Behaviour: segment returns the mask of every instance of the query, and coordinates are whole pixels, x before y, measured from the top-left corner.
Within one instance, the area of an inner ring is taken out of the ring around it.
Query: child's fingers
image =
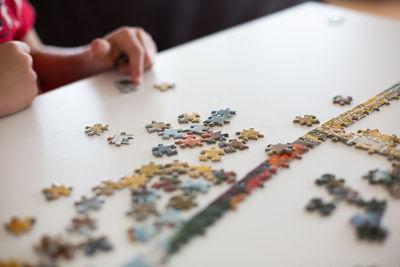
[[[13,41],[9,43],[13,43],[16,44],[18,48],[22,50],[24,53],[29,54],[30,54],[31,50],[28,44],[25,43],[21,41]]]
[[[153,66],[156,53],[157,49],[155,44],[150,35],[148,34],[143,30],[139,28],[137,31],[138,38],[145,50],[145,58],[144,65],[145,69],[151,68]]]
[[[108,57],[111,51],[111,45],[107,40],[100,38],[96,38],[98,39],[93,40],[91,44],[91,49],[94,56],[98,59],[103,59]]]
[[[142,77],[144,69],[145,50],[142,45],[134,29],[126,30],[125,33],[118,36],[117,41],[116,39],[118,45],[123,52],[128,55],[129,58],[130,72],[132,79],[135,84],[142,84]]]

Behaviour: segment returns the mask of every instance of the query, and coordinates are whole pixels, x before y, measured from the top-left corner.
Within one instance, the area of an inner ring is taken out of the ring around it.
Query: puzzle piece
[[[17,217],[13,217],[9,223],[5,224],[5,228],[11,233],[18,236],[19,235],[26,232],[29,232],[36,221],[36,219],[32,217],[27,217],[24,219],[20,219]]]
[[[212,127],[217,125],[220,126],[224,126],[222,125],[230,123],[229,119],[225,117],[221,116],[214,115],[216,116],[212,116],[208,117],[208,119],[204,121],[203,122],[204,125],[207,125]]]
[[[174,160],[173,163],[166,164],[163,169],[163,173],[166,174],[175,174],[177,175],[187,173],[189,167],[188,163],[184,162],[185,163],[181,163],[177,160]]]
[[[172,144],[173,145],[169,145],[165,146],[163,144],[159,144],[157,147],[153,147],[152,150],[153,155],[157,157],[161,157],[165,154],[168,156],[175,155],[178,153],[177,150],[176,146]]]
[[[333,103],[335,104],[346,105],[350,105],[353,99],[351,96],[344,97],[340,95],[338,95],[333,98]]]
[[[142,187],[138,189],[131,192],[132,198],[132,203],[140,205],[151,204],[157,201],[160,197],[160,196],[155,189],[148,189],[144,187]]]
[[[382,223],[382,216],[379,214],[371,212],[367,212],[364,216],[359,214],[352,217],[351,222],[357,229],[357,234],[359,239],[365,239],[373,241],[383,241],[387,235],[387,231],[383,228]]]
[[[201,166],[192,166],[190,167],[190,171],[191,171],[189,175],[192,178],[197,178],[200,176],[204,177],[208,177],[212,176],[212,171],[211,166],[204,164],[199,165]]]
[[[105,131],[109,130],[109,125],[104,125],[104,126],[100,124],[96,124],[92,126],[86,126],[85,129],[85,133],[90,136],[97,135],[101,135]]]
[[[42,190],[42,191],[45,196],[47,200],[53,200],[57,199],[61,196],[69,196],[72,190],[72,187],[67,187],[63,185],[59,185],[53,184],[51,188],[46,188]]]
[[[62,236],[51,237],[47,235],[46,235],[41,238],[41,239],[39,243],[34,246],[35,251],[39,254],[48,258],[55,260],[62,258],[69,260],[73,258],[75,250],[75,246],[68,242],[63,240]]]
[[[328,216],[329,215],[333,212],[336,207],[336,203],[334,202],[330,202],[324,203],[324,201],[320,198],[312,198],[309,203],[306,207],[306,210],[310,212],[316,211],[320,214],[324,216]]]
[[[218,141],[225,141],[228,136],[229,138],[229,134],[225,133],[226,134],[222,134],[221,131],[215,132],[209,131],[205,134],[201,134],[201,136],[204,140],[206,142],[210,144],[214,144]]]
[[[290,162],[295,159],[300,159],[303,157],[300,155],[304,153],[309,150],[303,145],[301,144],[294,143],[292,152],[279,155],[280,154],[274,154],[270,155],[268,159],[268,163],[274,167],[278,168],[280,167],[284,167],[288,168],[289,166],[289,162]]]
[[[186,123],[190,122],[195,123],[199,123],[200,121],[200,114],[196,113],[193,113],[190,115],[186,113],[182,114],[181,113],[178,117],[178,122],[181,123]]]
[[[222,109],[218,111],[214,111],[210,112],[215,116],[218,116],[227,118],[231,118],[232,116],[236,114],[236,111],[231,110],[228,108],[226,109]]]
[[[395,135],[389,135],[381,133],[377,129],[373,130],[369,129],[364,130],[359,130],[357,135],[356,135],[347,142],[351,145],[355,144],[355,147],[360,149],[367,150],[369,154],[376,153],[381,153],[387,155],[390,148],[394,147],[400,143],[400,139]]]
[[[170,123],[168,123],[152,121],[150,124],[146,124],[145,127],[149,133],[156,132],[160,132],[166,129],[170,128]]]
[[[309,127],[310,127],[314,124],[318,124],[321,122],[315,117],[317,116],[311,115],[304,115],[303,117],[299,116],[295,116],[297,117],[292,121],[295,123],[300,123],[301,125],[305,125]]]
[[[90,256],[94,254],[98,251],[108,251],[112,250],[112,246],[105,236],[101,236],[103,237],[93,238],[87,238],[89,239],[79,245],[78,248],[82,248],[84,251],[86,255]]]
[[[135,170],[136,173],[139,173],[145,175],[145,176],[150,178],[154,176],[156,174],[160,174],[163,166],[161,164],[159,165],[154,164],[154,162],[150,162],[148,165],[144,165],[139,169]]]
[[[159,226],[153,223],[146,223],[145,225],[141,226],[136,226],[128,229],[128,233],[129,239],[133,242],[139,241],[145,243],[149,241],[158,234],[161,230]]]
[[[133,175],[129,177],[124,177],[121,179],[121,183],[125,186],[129,186],[131,190],[135,190],[146,185],[148,181],[148,178],[143,174],[139,175]]]
[[[213,172],[214,180],[214,184],[216,185],[224,183],[222,182],[227,182],[228,184],[233,183],[236,179],[237,176],[235,172],[225,172],[222,168],[221,170],[215,171]]]
[[[180,145],[181,149],[182,148],[188,147],[187,146],[192,148],[196,146],[203,146],[202,142],[205,140],[201,139],[197,139],[196,136],[192,135],[185,135],[182,140],[179,140],[174,143]]]
[[[177,179],[178,178],[177,176],[173,176],[173,178],[161,177],[159,182],[154,183],[152,186],[152,188],[159,189],[161,189],[160,188],[164,190],[164,192],[172,192],[179,188],[179,184],[182,182]]]
[[[190,179],[189,179],[183,183],[178,187],[183,191],[184,195],[197,195],[198,192],[205,193],[207,193],[211,185],[211,183],[200,180]]]
[[[73,232],[81,234],[86,236],[90,234],[95,230],[96,230],[96,221],[88,216],[86,215],[87,216],[74,217],[72,220],[72,224],[67,229],[68,232],[71,233]]]
[[[121,182],[122,181],[116,182],[110,180],[106,180],[102,182],[105,186],[110,187],[116,190],[119,190],[125,187],[127,185]]]
[[[270,144],[269,144],[265,150],[270,155],[276,154],[281,155],[285,153],[289,153],[290,154],[293,150],[293,145],[290,143],[283,144],[279,143],[274,145]]]
[[[133,134],[128,134],[125,132],[121,132],[120,134],[116,134],[112,137],[108,137],[107,139],[110,145],[111,144],[115,144],[116,146],[120,146],[123,144],[129,145],[130,144],[133,142],[134,136]]]
[[[221,142],[218,144],[220,148],[223,148],[225,153],[231,153],[236,152],[236,149],[243,150],[250,148],[244,144],[247,142],[243,141],[240,141],[236,139],[232,139],[228,141],[230,142],[224,142],[226,141]]]
[[[179,139],[184,137],[185,135],[186,134],[182,132],[185,130],[181,129],[167,128],[169,129],[164,129],[164,130],[158,133],[158,135],[162,136],[162,139],[170,139],[168,138],[173,137],[175,139]]]
[[[393,198],[399,199],[400,197],[400,165],[394,164],[393,165],[393,169],[390,171],[377,169],[369,171],[368,174],[363,176],[363,178],[368,180],[370,184],[378,184],[383,185]]]
[[[249,130],[244,130],[241,132],[236,132],[236,135],[239,135],[239,138],[244,140],[245,141],[250,140],[248,139],[258,140],[258,138],[260,138],[264,137],[264,135],[260,133],[258,132],[260,131],[255,131],[254,128],[250,128]]]
[[[75,206],[76,208],[79,213],[86,213],[90,210],[97,210],[101,208],[104,202],[105,201],[103,197],[94,196],[90,197],[82,196],[81,200],[75,202]]]
[[[200,135],[206,133],[210,128],[211,127],[200,125],[202,124],[194,124],[190,126],[190,129],[184,130],[189,134],[193,134]]]
[[[175,88],[175,84],[173,83],[164,82],[160,84],[154,84],[154,88],[159,89],[161,91],[168,91],[166,90]]]
[[[230,207],[232,210],[236,210],[237,208],[237,204],[245,200],[247,196],[247,194],[241,194],[234,196],[230,201]]]
[[[137,85],[133,83],[131,79],[120,79],[115,82],[116,87],[118,88],[121,93],[127,93],[139,90]]]
[[[93,187],[92,190],[97,196],[109,196],[113,194],[114,194],[115,189],[113,187],[105,185],[100,185]]]
[[[142,221],[148,219],[151,215],[158,216],[159,213],[158,212],[156,206],[154,202],[151,203],[139,204],[132,203],[131,209],[127,212],[127,215],[135,218],[135,220],[140,221]]]
[[[165,226],[174,227],[178,225],[183,222],[184,218],[182,216],[182,212],[178,210],[172,208],[168,208],[167,211],[156,220],[156,225]]]
[[[187,210],[192,208],[193,207],[197,206],[197,203],[194,202],[195,196],[191,195],[188,196],[184,195],[178,195],[171,198],[170,199],[168,204],[167,207],[176,209],[181,210]]]
[[[200,154],[201,154],[199,158],[202,161],[206,161],[209,159],[210,159],[215,162],[215,161],[219,161],[222,159],[221,155],[225,155],[225,154],[224,150],[220,149],[216,149],[215,147],[211,147],[211,149],[203,150],[202,150]]]

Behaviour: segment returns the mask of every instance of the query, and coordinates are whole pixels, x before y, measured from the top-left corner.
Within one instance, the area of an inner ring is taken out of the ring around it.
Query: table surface
[[[266,135],[262,140],[250,142],[248,151],[226,155],[221,163],[212,163],[213,167],[236,171],[240,178],[266,158],[264,147],[269,144],[291,142],[311,129],[291,123],[295,115],[314,114],[323,122],[374,96],[398,81],[400,77],[400,23],[394,21],[316,3],[308,3],[239,26],[160,53],[154,69],[146,73],[143,85],[136,92],[122,94],[114,86],[115,80],[126,77],[115,72],[104,73],[72,84],[37,97],[31,107],[15,115],[0,119],[0,223],[5,223],[12,216],[35,216],[38,221],[30,233],[15,238],[0,227],[0,258],[7,259],[13,257],[29,260],[37,259],[31,246],[44,234],[62,233],[75,213],[73,202],[105,178],[117,179],[132,174],[133,170],[151,161],[165,163],[177,159],[199,166],[199,149],[179,149],[179,155],[160,159],[153,158],[150,148],[161,142],[165,144],[171,143],[145,131],[144,125],[152,120],[169,122],[178,127],[177,116],[185,112],[199,112],[204,119],[213,110],[228,107],[237,111],[237,116],[223,130],[232,136],[236,131],[253,127]],[[383,188],[371,186],[360,177],[372,168],[390,168],[391,163],[381,156],[367,153],[339,143],[325,142],[267,182],[264,188],[255,192],[234,212],[230,212],[209,229],[204,237],[195,238],[169,261],[168,266],[355,266],[400,266],[400,201],[392,200]],[[346,204],[340,205],[332,216],[325,218],[304,211],[304,206],[313,197],[329,198],[325,190],[314,185],[314,179],[328,171],[346,179],[347,183],[367,198],[375,197],[389,201],[384,223],[390,234],[383,244],[359,241],[348,219],[359,210]],[[133,222],[124,215],[129,206],[129,192],[125,191],[109,198],[101,210],[92,214],[99,220],[99,233],[106,233],[116,248],[110,253],[101,253],[88,259],[81,255],[65,266],[119,266],[147,248],[127,241],[126,230]],[[400,124],[396,114],[400,114],[400,100],[351,126],[348,131],[377,127],[381,132],[400,135]],[[74,187],[72,197],[47,202],[40,191],[54,182]],[[108,145],[104,138],[118,131],[125,131],[136,134],[133,145],[118,147]],[[89,137],[84,134],[84,126],[102,122],[111,125],[110,134],[99,137]],[[332,98],[335,94],[351,95],[355,99],[350,107],[333,105]],[[152,84],[162,81],[176,82],[177,87],[164,93],[154,89]],[[204,205],[224,189],[216,189],[200,204]]]

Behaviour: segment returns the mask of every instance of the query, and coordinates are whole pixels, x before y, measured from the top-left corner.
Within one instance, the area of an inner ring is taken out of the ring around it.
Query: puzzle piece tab
[[[273,144],[275,145],[269,144],[265,150],[269,155],[276,154],[281,155],[285,153],[289,153],[290,154],[293,150],[293,145],[290,143],[283,144],[279,143],[277,144]]]

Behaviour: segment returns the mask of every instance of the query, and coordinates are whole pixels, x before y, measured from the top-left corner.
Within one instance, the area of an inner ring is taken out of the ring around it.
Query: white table
[[[73,202],[107,177],[115,180],[123,176],[131,175],[133,170],[151,161],[166,163],[176,159],[198,165],[199,149],[181,149],[178,156],[155,159],[150,148],[161,142],[158,136],[145,132],[144,125],[152,120],[169,122],[178,127],[177,116],[185,112],[199,112],[203,119],[213,110],[228,107],[237,111],[237,116],[222,130],[233,135],[236,131],[253,127],[266,135],[262,140],[250,142],[250,150],[225,156],[221,163],[214,163],[213,167],[237,171],[239,179],[266,158],[264,149],[267,144],[291,142],[311,129],[291,123],[295,115],[316,114],[322,123],[350,108],[331,104],[333,96],[337,94],[350,95],[355,98],[351,107],[361,103],[397,82],[400,77],[400,22],[371,16],[320,4],[308,3],[283,11],[160,53],[153,70],[145,74],[144,83],[137,92],[122,94],[113,86],[114,81],[125,76],[111,72],[80,81],[38,97],[30,108],[10,117],[0,119],[0,223],[4,223],[14,216],[35,216],[38,220],[32,231],[16,238],[0,228],[0,258],[36,259],[32,246],[45,233],[54,234],[62,232],[75,214]],[[381,156],[371,155],[339,143],[325,142],[266,183],[265,188],[254,192],[245,202],[241,203],[237,212],[230,212],[209,229],[204,237],[195,238],[169,262],[168,266],[370,266],[400,266],[400,201],[395,201],[380,187],[373,187],[360,178],[369,170],[376,168],[389,168],[391,163]],[[359,241],[348,219],[359,210],[343,203],[328,219],[304,212],[304,207],[311,197],[320,196],[328,200],[327,191],[314,185],[314,179],[328,171],[346,179],[347,183],[367,198],[376,197],[389,200],[384,223],[390,234],[384,243],[378,244]],[[99,233],[106,233],[116,248],[110,253],[100,253],[91,259],[80,255],[66,266],[118,266],[146,248],[142,246],[131,244],[126,236],[126,228],[132,224],[132,219],[124,216],[130,202],[129,190],[108,198],[101,211],[92,214],[99,220]],[[400,135],[400,101],[393,104],[351,126],[348,131],[377,127],[381,132]],[[47,202],[40,191],[54,182],[70,185],[74,188],[72,197]],[[105,138],[116,131],[125,131],[135,134],[135,143],[118,148],[107,144]],[[84,126],[100,122],[110,124],[112,128],[105,136],[90,138],[84,134]],[[152,88],[153,84],[162,80],[177,83],[177,88],[163,93]],[[217,189],[201,205],[205,204],[222,191]]]

